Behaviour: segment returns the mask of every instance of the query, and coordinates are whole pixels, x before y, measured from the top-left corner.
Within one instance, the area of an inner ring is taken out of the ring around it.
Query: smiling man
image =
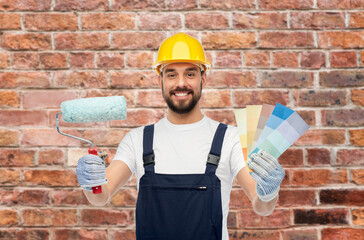
[[[81,158],[76,169],[78,180],[88,199],[94,206],[106,205],[111,198],[128,180],[135,171],[137,179],[138,195],[136,210],[136,238],[152,240],[228,240],[227,219],[229,208],[230,194],[234,177],[236,177],[250,200],[256,213],[262,215],[268,215],[273,211],[278,198],[280,184],[284,176],[284,171],[275,158],[263,151],[252,156],[247,164],[255,171],[249,175],[245,165],[237,128],[214,121],[203,114],[200,107],[200,98],[207,81],[206,72],[210,66],[205,60],[205,53],[199,41],[185,33],[178,33],[165,40],[160,46],[157,61],[152,67],[159,75],[159,85],[168,107],[167,116],[155,124],[133,129],[124,137],[111,164],[106,170],[102,159],[94,155],[87,155]],[[93,195],[90,187],[102,184],[102,194]]]

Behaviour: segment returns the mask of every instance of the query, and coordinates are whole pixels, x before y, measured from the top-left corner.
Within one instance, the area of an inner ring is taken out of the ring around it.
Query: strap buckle
[[[144,162],[143,166],[144,166],[154,163],[155,156],[154,153],[151,154],[143,156],[143,164]]]
[[[217,156],[210,153],[208,156],[208,158],[207,163],[212,164],[218,166],[220,160],[220,156]]]

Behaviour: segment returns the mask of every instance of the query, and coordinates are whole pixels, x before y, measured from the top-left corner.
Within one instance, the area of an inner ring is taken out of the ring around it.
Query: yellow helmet
[[[157,71],[159,75],[161,66],[168,63],[181,62],[187,62],[201,65],[205,71],[210,68],[210,63],[205,61],[205,55],[204,50],[200,42],[196,39],[184,33],[178,33],[163,41],[159,48],[157,60],[153,65],[153,69]]]

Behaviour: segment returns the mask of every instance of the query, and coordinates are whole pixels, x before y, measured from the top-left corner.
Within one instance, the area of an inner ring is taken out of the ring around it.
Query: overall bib
[[[154,125],[149,125],[144,128],[143,139],[143,158],[145,173],[140,179],[136,210],[136,240],[222,240],[222,223],[223,219],[221,199],[221,184],[219,179],[215,174],[220,158],[222,145],[227,126],[220,123],[215,133],[210,152],[208,156],[205,173],[203,174],[159,174],[154,172],[154,156],[153,147]]]

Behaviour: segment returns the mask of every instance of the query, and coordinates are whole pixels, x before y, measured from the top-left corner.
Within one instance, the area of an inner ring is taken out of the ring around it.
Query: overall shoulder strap
[[[220,159],[221,151],[224,138],[226,130],[227,130],[227,125],[222,123],[220,123],[215,133],[210,151],[207,161],[206,169],[205,173],[215,173],[219,163]]]
[[[153,148],[154,127],[154,124],[150,125],[148,125],[144,127],[143,136],[143,163],[145,171],[146,172],[154,172],[154,160],[155,158]]]

